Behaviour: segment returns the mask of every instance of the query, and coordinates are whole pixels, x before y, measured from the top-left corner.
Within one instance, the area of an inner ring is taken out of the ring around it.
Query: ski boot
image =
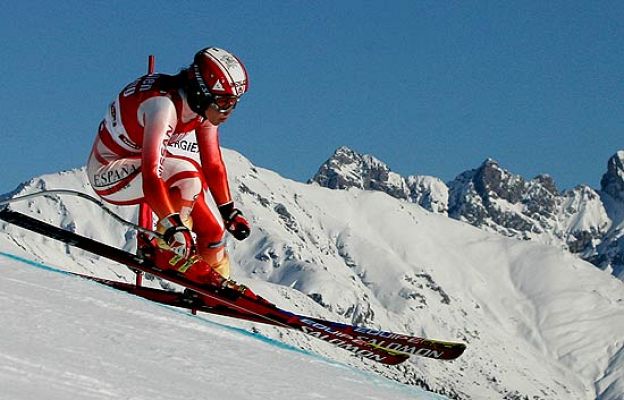
[[[209,291],[215,293],[216,297],[232,300],[244,296],[253,301],[262,299],[250,289],[244,285],[240,284],[233,280],[224,278],[215,268],[207,263],[203,258],[196,254],[188,258],[184,258],[157,244],[159,243],[153,243],[156,245],[146,249],[145,253],[160,269],[176,271],[187,279],[205,288]],[[202,301],[209,306],[216,304],[224,304],[212,297],[200,294],[188,288],[184,293],[195,296],[200,296]],[[225,260],[229,263],[226,256]]]

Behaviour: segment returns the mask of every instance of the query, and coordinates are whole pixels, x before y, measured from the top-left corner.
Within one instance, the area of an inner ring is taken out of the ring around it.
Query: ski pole
[[[69,189],[50,189],[2,200],[0,200],[0,207],[6,207],[10,204],[16,202],[23,201],[39,197],[50,197],[53,195],[67,195],[79,197],[87,200],[95,204],[120,223],[129,227],[137,231],[154,238],[163,238],[162,234],[147,228],[142,227],[136,224],[126,220],[111,210],[102,202],[87,194]]]

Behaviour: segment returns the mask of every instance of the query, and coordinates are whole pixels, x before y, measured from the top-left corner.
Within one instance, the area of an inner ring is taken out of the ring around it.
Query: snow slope
[[[5,254],[0,257],[0,337],[0,398],[14,400],[119,399],[180,400],[197,399],[343,399],[354,398],[377,399],[433,399],[439,397],[305,353],[258,335],[251,334],[140,299],[97,284],[47,270],[37,269]]]
[[[241,326],[347,364],[458,399],[579,399],[622,400],[624,393],[624,283],[563,250],[531,242],[524,242],[488,233],[461,222],[425,211],[421,207],[380,193],[358,190],[336,191],[288,180],[270,171],[258,168],[235,152],[224,151],[235,199],[254,225],[251,237],[243,242],[229,241],[235,278],[282,307],[306,314],[401,332],[465,341],[469,347],[461,359],[451,362],[414,358],[400,367],[382,367],[353,358],[348,353],[302,335],[277,328],[245,324]],[[79,199],[55,198],[16,204],[14,208],[105,242],[132,249],[132,235],[96,208]],[[2,225],[6,235],[0,236],[0,249],[75,271],[95,273],[106,278],[133,279],[127,269],[10,226]],[[45,188],[73,188],[90,193],[82,169],[35,179],[17,191],[23,193]],[[128,218],[135,218],[136,209],[116,209]]]

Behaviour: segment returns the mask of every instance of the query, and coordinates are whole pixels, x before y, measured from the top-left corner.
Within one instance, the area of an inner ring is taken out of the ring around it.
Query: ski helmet
[[[213,104],[218,99],[235,99],[230,108],[236,104],[236,100],[248,90],[248,76],[245,67],[239,59],[228,51],[214,47],[209,47],[197,52],[189,69],[189,78],[187,88],[187,95],[189,106],[197,113],[201,115],[209,105]]]

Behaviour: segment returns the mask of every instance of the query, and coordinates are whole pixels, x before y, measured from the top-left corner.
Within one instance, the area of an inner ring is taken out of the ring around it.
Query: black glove
[[[164,231],[163,238],[171,250],[182,257],[187,258],[191,256],[194,250],[194,240],[190,230],[185,226],[179,214],[175,213],[169,215],[158,222],[158,224]]]
[[[238,240],[245,240],[250,234],[250,230],[251,230],[249,222],[244,218],[241,211],[234,207],[233,201],[217,207],[224,221],[226,229]]]

